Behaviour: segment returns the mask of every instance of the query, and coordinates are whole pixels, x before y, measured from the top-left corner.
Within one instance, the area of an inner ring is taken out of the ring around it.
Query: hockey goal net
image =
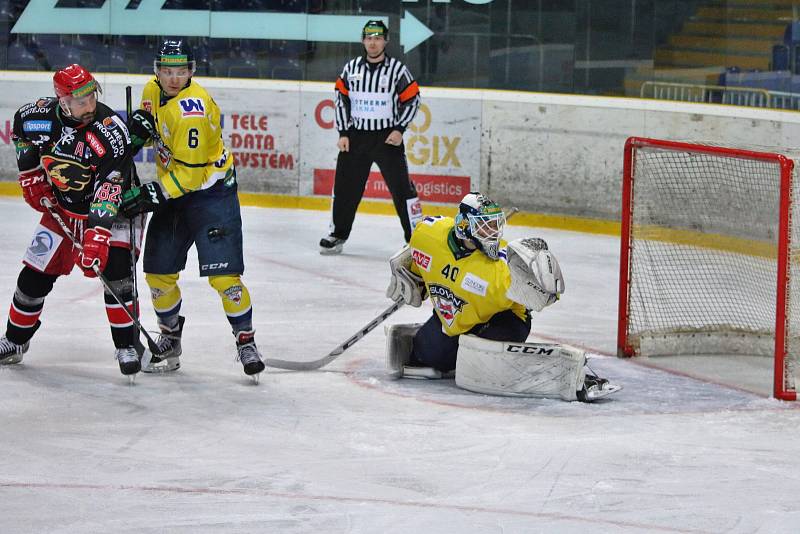
[[[796,400],[794,364],[800,351],[800,245],[799,182],[794,175],[795,160],[800,154],[781,150],[769,151],[630,137],[625,145],[619,302],[618,351],[619,356],[698,355],[730,356],[728,363],[734,366],[738,355],[768,357],[767,366],[774,382],[770,388],[777,399]]]

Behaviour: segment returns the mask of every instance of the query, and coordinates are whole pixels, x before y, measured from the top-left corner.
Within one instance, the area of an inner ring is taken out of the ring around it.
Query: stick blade
[[[297,361],[292,361],[277,359],[267,358],[264,362],[267,366],[281,369],[297,371],[305,371],[314,370],[323,366],[328,362],[312,361],[307,362]]]

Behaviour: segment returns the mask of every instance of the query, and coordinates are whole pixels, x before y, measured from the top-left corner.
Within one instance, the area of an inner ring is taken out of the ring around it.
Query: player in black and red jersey
[[[19,363],[41,323],[39,319],[46,299],[58,277],[70,273],[76,263],[87,276],[95,276],[93,266],[97,266],[118,296],[132,309],[134,303],[130,235],[141,237],[141,221],[137,219],[135,232],[130,232],[131,220],[117,215],[123,192],[130,188],[131,160],[130,137],[125,123],[113,110],[98,101],[99,86],[93,75],[76,63],[55,73],[53,79],[56,98],[41,98],[20,108],[14,116],[13,133],[19,172],[19,181],[26,203],[42,214],[24,258],[9,313],[6,332],[0,340],[0,364]],[[127,376],[140,371],[133,322],[107,290],[105,304],[120,371]],[[81,253],[46,207],[44,199],[50,202],[82,247]]]

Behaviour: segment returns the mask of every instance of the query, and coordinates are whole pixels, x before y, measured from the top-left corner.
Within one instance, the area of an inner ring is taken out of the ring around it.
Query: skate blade
[[[604,398],[623,389],[622,385],[607,383],[603,385],[602,389],[594,388],[590,388],[587,392],[587,396],[586,394],[587,401],[592,401]]]
[[[146,368],[143,364],[141,371],[145,373],[152,374],[162,374],[172,372],[180,369],[180,361],[170,361],[170,357],[160,362],[154,363],[151,362]]]
[[[339,245],[329,249],[327,248],[320,247],[319,251],[320,255],[323,255],[328,256],[341,254],[343,250],[343,246]]]
[[[152,359],[152,352],[149,348],[145,348],[140,359],[141,366],[143,370],[149,366],[150,366]]]
[[[260,372],[249,376],[251,379],[253,383],[253,385],[258,385],[260,382],[260,375],[261,373]]]
[[[129,380],[128,385],[130,386],[134,386],[135,384],[135,378],[137,373],[135,374],[127,375]]]
[[[442,372],[432,367],[412,367],[404,364],[402,378],[413,378],[419,380],[437,380],[447,377]]]

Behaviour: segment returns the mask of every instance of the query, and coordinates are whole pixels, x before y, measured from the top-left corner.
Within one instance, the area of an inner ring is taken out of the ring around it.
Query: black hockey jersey
[[[98,101],[94,121],[85,126],[65,116],[55,98],[42,98],[20,108],[14,116],[12,141],[14,141],[19,171],[27,171],[41,165],[46,171],[60,207],[71,216],[78,218],[88,218],[88,227],[99,226],[110,228],[117,214],[123,191],[129,188],[132,162],[129,133],[123,120],[107,106]]]

